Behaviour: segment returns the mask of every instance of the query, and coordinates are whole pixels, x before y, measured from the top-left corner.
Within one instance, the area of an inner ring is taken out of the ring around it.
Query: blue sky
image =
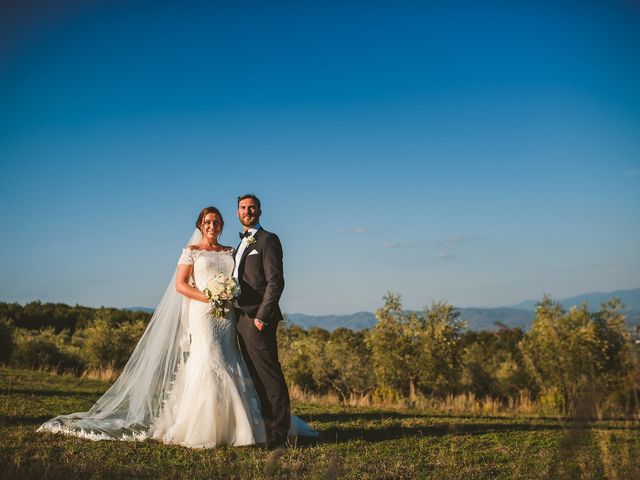
[[[387,290],[400,292],[407,308],[419,308],[435,299],[445,299],[457,306],[503,306],[550,293],[553,297],[640,287],[640,9],[631,2],[303,2],[89,2],[67,2],[65,7],[27,1],[4,7],[0,20],[0,217],[3,226],[0,247],[0,300],[23,302],[38,300],[97,306],[154,306],[169,280],[199,209],[212,203],[222,210],[226,223],[222,241],[235,246],[239,227],[235,213],[235,197],[253,191],[263,199],[263,227],[280,234],[285,251],[286,290],[282,302],[285,311],[316,314],[378,309]]]

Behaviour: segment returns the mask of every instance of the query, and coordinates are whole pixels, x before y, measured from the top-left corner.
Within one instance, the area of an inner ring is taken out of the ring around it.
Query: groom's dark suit
[[[247,246],[239,260],[238,279],[241,289],[241,293],[234,303],[236,311],[240,348],[246,361],[262,404],[262,411],[270,441],[286,437],[290,424],[290,411],[288,391],[278,356],[276,334],[278,323],[283,318],[278,302],[284,288],[284,282],[281,244],[277,235],[260,228],[253,236],[255,241]],[[261,332],[254,324],[255,317],[266,323]]]

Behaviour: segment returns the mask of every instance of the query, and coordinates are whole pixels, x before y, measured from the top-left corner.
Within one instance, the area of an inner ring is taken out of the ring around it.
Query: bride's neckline
[[[221,253],[229,253],[233,251],[233,249],[227,249],[223,248],[219,250],[209,250],[201,248],[189,248],[193,246],[188,246],[187,248],[192,251],[196,252],[200,252]]]

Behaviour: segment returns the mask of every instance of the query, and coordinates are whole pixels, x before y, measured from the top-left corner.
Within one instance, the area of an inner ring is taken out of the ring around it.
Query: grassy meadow
[[[108,386],[105,382],[39,371],[19,370],[0,367],[0,478],[190,478],[308,478],[312,479],[361,478],[489,479],[502,478],[543,479],[553,478],[640,479],[640,424],[634,420],[612,419],[581,421],[559,418],[516,415],[468,415],[434,411],[294,403],[293,412],[301,416],[321,432],[320,440],[273,452],[253,447],[194,450],[176,446],[166,446],[153,441],[137,442],[95,442],[57,435],[36,433],[37,427],[44,421],[58,414],[88,409]]]

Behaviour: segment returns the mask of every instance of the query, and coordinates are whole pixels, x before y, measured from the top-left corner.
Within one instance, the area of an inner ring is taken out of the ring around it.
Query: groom
[[[235,253],[234,277],[239,281],[241,293],[234,303],[236,313],[239,344],[262,404],[262,412],[267,432],[267,446],[272,449],[286,446],[291,417],[288,391],[278,357],[276,334],[278,323],[283,318],[278,302],[284,288],[282,249],[278,236],[265,230],[260,226],[261,206],[260,200],[253,194],[237,197],[238,217],[244,228],[240,235],[241,241]]]

